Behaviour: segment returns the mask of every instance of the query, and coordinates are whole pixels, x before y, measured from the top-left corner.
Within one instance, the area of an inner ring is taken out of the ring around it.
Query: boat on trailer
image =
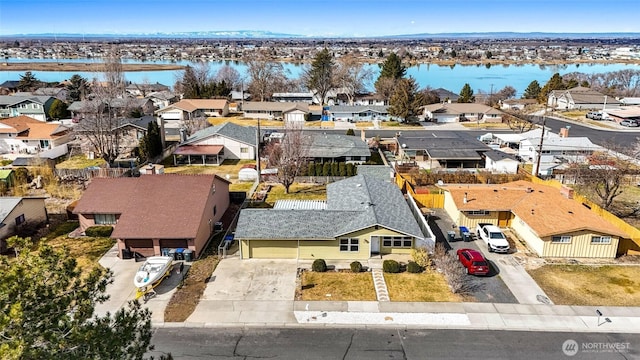
[[[137,271],[133,281],[137,289],[139,294],[143,295],[150,291],[159,284],[162,279],[171,274],[172,268],[173,258],[168,256],[151,256],[153,257],[148,257],[141,267]]]

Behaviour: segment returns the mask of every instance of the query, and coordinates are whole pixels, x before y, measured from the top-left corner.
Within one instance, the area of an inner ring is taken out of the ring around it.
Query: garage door
[[[156,255],[154,252],[153,244],[153,240],[149,239],[139,239],[135,240],[125,240],[125,248],[128,248],[131,252],[136,252],[146,257],[148,256],[152,256]]]
[[[297,241],[260,241],[257,240],[253,241],[249,241],[250,251],[250,258],[262,258],[285,259],[293,259],[297,258]]]

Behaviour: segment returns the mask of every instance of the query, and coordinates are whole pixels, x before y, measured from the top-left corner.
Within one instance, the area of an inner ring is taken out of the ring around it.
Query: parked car
[[[487,275],[489,272],[489,265],[487,261],[479,251],[472,249],[465,248],[457,250],[457,254],[458,258],[461,263],[465,268],[467,274],[478,275]]]
[[[620,122],[620,125],[628,127],[638,127],[639,125],[637,121],[633,120],[624,120]]]
[[[588,112],[586,115],[587,118],[595,120],[602,120],[603,118],[603,114],[599,112]]]
[[[490,223],[479,223],[476,228],[476,232],[477,236],[483,240],[487,244],[487,248],[489,252],[497,252],[508,253],[510,249],[509,243],[506,237],[500,228]]]

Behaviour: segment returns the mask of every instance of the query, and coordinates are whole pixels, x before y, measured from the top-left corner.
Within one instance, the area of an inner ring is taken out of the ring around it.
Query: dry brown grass
[[[326,185],[314,185],[294,183],[291,186],[288,194],[285,194],[285,189],[283,185],[273,185],[267,197],[266,202],[272,204],[279,200],[326,200]]]
[[[227,117],[211,117],[206,120],[212,125],[219,125],[227,122],[231,122],[238,125],[245,126],[251,126],[256,127],[258,123],[258,119],[246,118],[242,116],[229,116]],[[284,122],[282,121],[260,119],[260,126],[263,127],[284,128]]]
[[[471,121],[472,122],[468,122],[460,123],[463,127],[471,129],[509,129],[509,125],[505,123],[478,123]]]
[[[230,184],[229,189],[229,191],[233,191],[238,192],[242,191],[243,192],[247,192],[250,190],[254,183],[252,182],[248,182],[244,181],[246,182],[239,182]]]
[[[219,166],[205,166],[201,165],[179,166],[173,166],[165,167],[165,173],[182,174],[188,174],[192,175],[201,174],[214,174],[224,178],[229,174],[229,181],[234,182],[238,180],[238,173],[242,166],[249,164],[255,164],[255,160],[226,160]]]
[[[62,169],[83,169],[89,167],[97,166],[101,166],[105,164],[105,160],[100,158],[94,159],[88,159],[83,155],[76,155],[67,160],[64,161],[56,165],[57,168]]]
[[[52,229],[49,239],[44,238],[40,241],[45,241],[54,248],[58,248],[65,247],[69,249],[71,257],[76,259],[78,265],[85,273],[98,266],[98,260],[115,244],[116,240],[106,237],[90,237],[68,238],[68,233],[78,226],[77,222],[65,223],[59,225],[56,229]],[[56,235],[61,232],[66,233],[62,235]]]
[[[219,258],[213,255],[209,255],[192,263],[186,277],[183,281],[182,286],[175,291],[166,308],[164,314],[164,322],[184,322],[193,312],[198,304],[203,293],[207,285],[206,281],[211,275],[219,262]]]
[[[395,274],[385,273],[384,275],[391,301],[406,302],[459,302],[464,301],[462,297],[451,292],[447,283],[443,275],[434,271],[417,274],[407,273],[408,272]]]
[[[640,306],[640,266],[598,266],[576,265],[546,265],[528,272],[551,299],[555,303],[559,305],[616,306]]]
[[[301,277],[301,300],[313,301],[317,300],[338,301],[374,301],[377,299],[371,273],[365,272],[360,273],[344,272],[327,272],[323,273],[307,271],[303,271]]]

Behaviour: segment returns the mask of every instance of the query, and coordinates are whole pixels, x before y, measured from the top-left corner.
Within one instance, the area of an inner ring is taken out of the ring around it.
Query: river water
[[[578,64],[556,65],[538,65],[530,64],[481,66],[471,65],[464,65],[446,66],[426,64],[409,67],[406,75],[414,77],[420,87],[444,88],[458,94],[465,83],[469,83],[476,94],[480,92],[490,93],[498,91],[508,85],[514,87],[519,98],[531,81],[536,80],[543,86],[556,71],[562,75],[574,72],[580,72],[590,74],[612,72],[627,69],[640,70],[640,65],[634,64]],[[126,72],[125,76],[128,81],[139,82],[159,83],[172,86],[181,75],[182,71],[167,70],[159,71]],[[74,74],[78,74],[88,79],[96,78],[101,79],[102,74],[91,72],[32,71],[38,80],[50,82],[67,80]],[[209,63],[212,75],[216,73],[221,67],[227,64],[235,68],[241,75],[246,77],[247,69],[246,65],[240,62],[226,61],[214,61]],[[99,59],[5,59],[4,62],[103,62]],[[305,69],[305,65],[284,63],[284,68],[288,77],[297,79]],[[18,80],[25,71],[0,71],[0,83],[9,80]],[[190,61],[179,61],[175,62],[158,60],[144,62],[146,63],[192,65]],[[379,69],[378,65],[366,65],[371,67],[375,75],[374,80],[379,75]],[[122,60],[126,63],[141,63],[137,60]],[[372,91],[373,85],[369,84],[368,88]]]

